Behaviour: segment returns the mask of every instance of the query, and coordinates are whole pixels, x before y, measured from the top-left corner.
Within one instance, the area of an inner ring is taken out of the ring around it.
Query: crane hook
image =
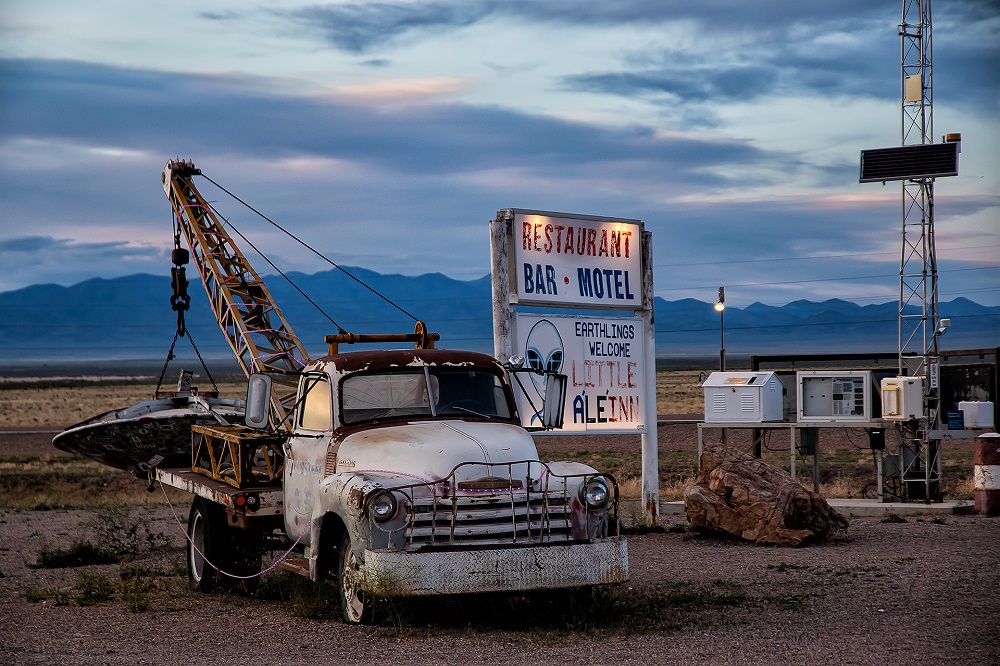
[[[190,306],[190,297],[187,291],[189,282],[186,278],[186,270],[183,265],[189,262],[189,254],[187,250],[176,246],[171,255],[174,265],[171,269],[171,276],[172,294],[170,298],[171,309],[177,312],[177,332],[180,337],[185,334],[186,328],[184,313]]]

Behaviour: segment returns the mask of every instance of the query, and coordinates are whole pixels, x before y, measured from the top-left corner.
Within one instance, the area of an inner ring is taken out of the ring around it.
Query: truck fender
[[[320,484],[312,515],[313,543],[318,545],[310,550],[310,571],[314,580],[322,574],[322,569],[327,563],[319,561],[327,552],[340,543],[340,536],[346,531],[350,536],[353,548],[360,553],[372,546],[370,524],[365,513],[365,498],[386,485],[367,475],[352,472],[327,476]],[[331,528],[337,530],[337,534],[323,533]]]

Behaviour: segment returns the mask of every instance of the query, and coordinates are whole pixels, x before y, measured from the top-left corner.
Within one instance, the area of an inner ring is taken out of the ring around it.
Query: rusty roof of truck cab
[[[424,349],[370,350],[345,352],[314,359],[313,364],[331,364],[340,372],[353,372],[386,369],[417,365],[445,366],[450,365],[468,365],[487,368],[496,372],[503,372],[503,368],[492,356],[478,352],[432,348]]]

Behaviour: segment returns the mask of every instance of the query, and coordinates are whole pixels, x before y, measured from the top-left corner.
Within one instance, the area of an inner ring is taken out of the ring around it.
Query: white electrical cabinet
[[[872,380],[871,371],[800,371],[796,373],[797,395],[797,422],[867,422],[871,420],[871,398]]]
[[[774,372],[713,372],[702,385],[704,392],[705,422],[779,422],[783,420],[783,384]]]
[[[964,414],[964,424],[966,428],[990,428],[994,427],[994,403],[986,401],[962,401],[958,403],[959,410]]]
[[[882,413],[883,420],[904,421],[923,418],[924,414],[923,403],[923,377],[904,377],[882,378],[881,383]]]

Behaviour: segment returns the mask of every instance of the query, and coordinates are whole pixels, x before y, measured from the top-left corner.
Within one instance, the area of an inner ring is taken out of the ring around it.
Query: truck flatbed
[[[284,495],[280,480],[267,484],[262,484],[240,489],[187,468],[156,468],[156,479],[164,485],[180,489],[223,505],[235,515],[249,517],[284,516]]]

